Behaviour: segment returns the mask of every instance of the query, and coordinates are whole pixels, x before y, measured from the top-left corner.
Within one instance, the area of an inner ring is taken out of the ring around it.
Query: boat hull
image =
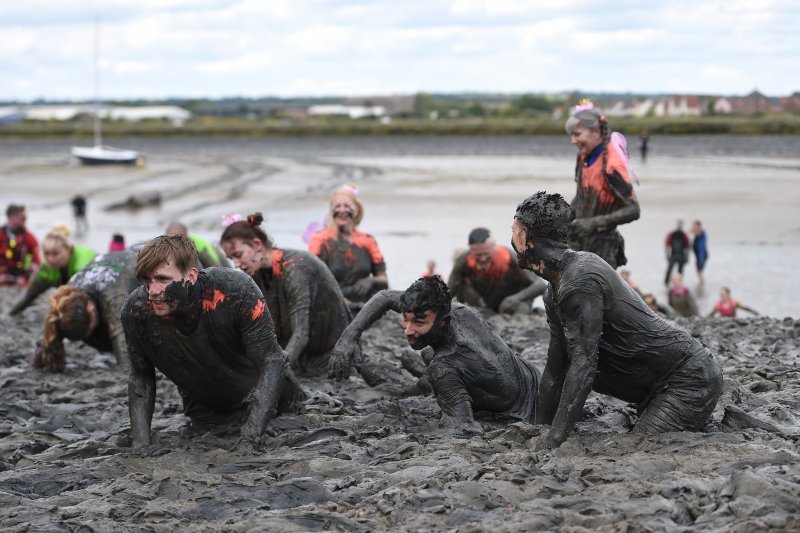
[[[72,147],[71,151],[72,155],[79,159],[82,164],[91,165],[139,165],[143,164],[143,159],[137,151],[120,149],[106,146],[96,146],[94,147]]]

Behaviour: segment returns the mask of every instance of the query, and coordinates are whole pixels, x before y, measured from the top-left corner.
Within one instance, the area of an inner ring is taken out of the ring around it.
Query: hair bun
[[[264,219],[261,213],[260,212],[256,212],[256,213],[248,215],[246,220],[249,225],[256,226],[260,226]]]

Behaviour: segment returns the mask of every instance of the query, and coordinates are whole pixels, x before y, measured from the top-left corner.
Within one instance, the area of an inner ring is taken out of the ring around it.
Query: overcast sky
[[[668,2],[565,0],[139,0],[1,0],[0,13],[0,100],[91,99],[93,95],[94,16],[100,19],[100,97],[127,98],[408,94],[418,92],[553,92],[577,89],[590,92],[745,94],[756,88],[768,95],[786,95],[800,89],[800,0],[677,0]]]

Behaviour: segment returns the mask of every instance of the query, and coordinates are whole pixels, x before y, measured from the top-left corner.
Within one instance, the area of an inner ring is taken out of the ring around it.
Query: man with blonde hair
[[[257,445],[274,412],[304,398],[303,392],[287,363],[287,355],[278,344],[273,323],[262,294],[251,277],[242,272],[221,268],[197,269],[197,252],[192,242],[184,235],[163,235],[148,242],[139,254],[136,275],[144,284],[131,293],[122,310],[122,321],[127,343],[131,368],[129,384],[129,407],[133,445],[137,447],[150,444],[150,430],[155,401],[155,368],[176,384],[183,400],[184,412],[197,424],[215,423],[241,417],[247,409],[247,418],[241,430],[243,438]]]

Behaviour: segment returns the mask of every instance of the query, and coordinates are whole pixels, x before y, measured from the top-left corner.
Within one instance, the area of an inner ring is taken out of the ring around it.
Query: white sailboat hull
[[[97,145],[92,147],[83,147],[73,146],[70,153],[85,164],[140,164],[141,159],[139,154],[136,150],[120,149],[109,146]]]

